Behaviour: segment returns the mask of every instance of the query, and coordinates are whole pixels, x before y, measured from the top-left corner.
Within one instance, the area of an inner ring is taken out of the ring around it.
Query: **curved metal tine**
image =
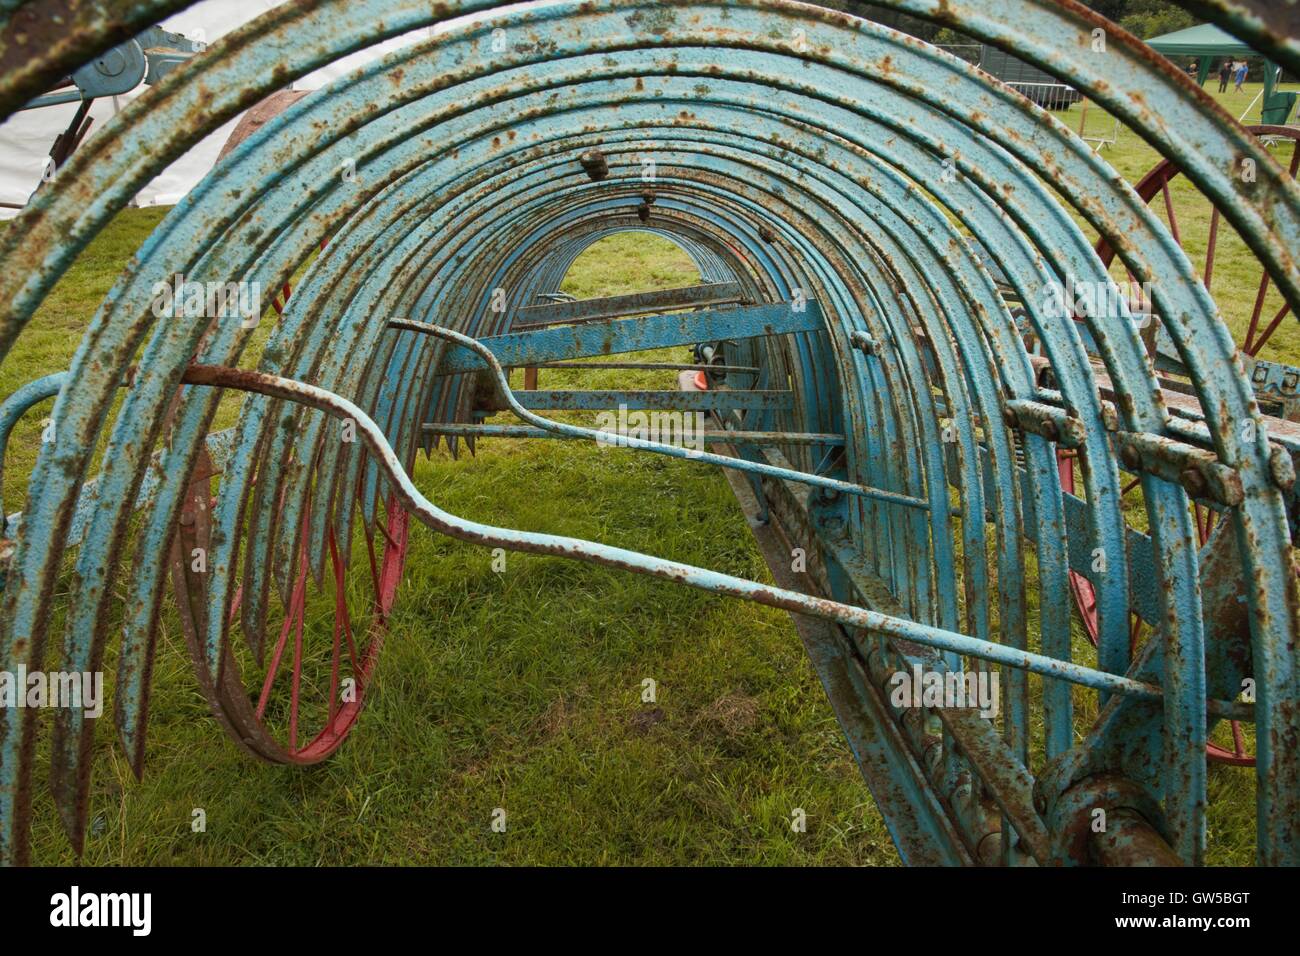
[[[355,421],[358,435],[382,464],[405,508],[435,530],[466,541],[513,550],[554,555],[648,575],[798,613],[804,613],[853,627],[1108,691],[1151,700],[1160,700],[1164,693],[1158,686],[900,618],[685,564],[577,538],[499,528],[457,518],[434,505],[412,484],[378,426],[356,405],[319,387],[263,373],[199,364],[188,366],[183,378],[186,383],[259,392],[306,405],[338,419]],[[1229,701],[1210,701],[1208,710],[1217,715],[1251,720],[1255,708]]]

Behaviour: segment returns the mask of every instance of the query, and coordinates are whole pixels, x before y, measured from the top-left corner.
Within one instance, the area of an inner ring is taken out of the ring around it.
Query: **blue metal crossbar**
[[[662,348],[718,340],[819,331],[825,327],[820,306],[814,301],[808,301],[802,310],[796,310],[791,303],[778,303],[638,318],[595,321],[578,326],[511,333],[483,338],[483,342],[505,366],[537,365],[544,362]],[[440,362],[439,371],[445,374],[478,370],[486,366],[481,358],[468,350],[454,348],[448,350]],[[396,328],[405,328],[400,319],[388,323]]]
[[[794,406],[793,393],[785,391],[728,390],[697,392],[664,391],[576,390],[531,390],[519,393],[518,400],[524,407],[539,410],[594,410],[623,408],[634,410],[712,411],[716,412],[739,411],[772,412],[793,410]]]

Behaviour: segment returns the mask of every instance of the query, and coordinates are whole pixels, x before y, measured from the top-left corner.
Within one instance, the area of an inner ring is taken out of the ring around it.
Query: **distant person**
[[[1221,62],[1218,73],[1219,81],[1219,93],[1227,92],[1227,88],[1232,75],[1232,62],[1226,59]]]
[[[1246,79],[1248,71],[1247,63],[1243,62],[1239,64],[1236,72],[1235,87],[1235,92],[1243,92],[1243,85]]]

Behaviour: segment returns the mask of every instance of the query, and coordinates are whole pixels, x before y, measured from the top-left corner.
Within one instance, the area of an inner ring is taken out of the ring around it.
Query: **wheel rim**
[[[225,616],[224,654],[215,680],[206,661],[204,635],[208,601],[205,576],[188,557],[211,540],[210,510],[216,499],[207,497],[214,471],[206,460],[196,470],[172,556],[172,569],[182,624],[202,689],[215,716],[236,743],[255,756],[271,762],[307,765],[326,759],[344,742],[362,711],[382,646],[387,624],[400,581],[407,546],[408,516],[393,500],[378,508],[370,527],[357,515],[351,548],[344,548],[333,524],[324,533],[326,553],[311,561],[311,529],[304,520],[297,538],[297,559],[291,585],[259,626],[247,630],[242,587],[235,589]],[[270,635],[271,641],[261,641],[253,629]],[[312,573],[313,566],[323,568],[318,582]]]

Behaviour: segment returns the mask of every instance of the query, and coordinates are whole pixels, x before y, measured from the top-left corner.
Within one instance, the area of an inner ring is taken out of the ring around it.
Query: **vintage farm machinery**
[[[1300,863],[1300,687],[1293,495],[1300,429],[1253,379],[1202,277],[1152,205],[1059,121],[989,76],[923,42],[842,12],[778,0],[557,2],[517,9],[476,1],[323,0],[280,5],[177,67],[82,146],[0,238],[4,355],[75,256],[144,183],[208,132],[317,68],[372,43],[429,27],[422,37],[310,95],[284,98],[158,226],[95,314],[69,370],[24,386],[0,408],[0,440],[35,402],[57,395],[23,509],[6,522],[0,669],[96,671],[112,646],[114,718],[133,768],[142,772],[156,621],[178,613],[211,708],[240,746],[269,761],[309,764],[330,755],[355,724],[399,587],[411,520],[465,540],[619,567],[789,610],[904,859],[914,863],[1202,863],[1206,847],[1207,745],[1218,724],[1236,721],[1239,763],[1253,757],[1259,862]],[[630,445],[728,468],[776,581],[765,585],[598,543],[477,525],[440,510],[408,477],[419,449],[504,434],[592,438],[537,412],[619,405],[708,412],[707,452],[632,440]],[[1198,188],[1291,309],[1300,306],[1300,189],[1264,146],[1150,50],[1072,0],[894,0],[879,5],[948,26],[1039,66],[1123,120]],[[43,2],[8,4],[0,15],[0,106],[7,115],[98,54],[186,6],[185,0],[69,0],[56,17]],[[74,846],[84,841],[93,722],[74,707],[52,711],[49,741],[38,746],[36,709],[0,708],[0,862],[25,862],[35,760],[48,752],[50,788]],[[556,293],[569,265],[599,238],[634,229],[669,237],[697,263],[702,284],[689,289],[575,303]],[[705,377],[676,392],[510,391],[503,370],[692,344]],[[159,282],[250,283],[279,291],[302,270],[276,318],[156,314]],[[1300,29],[1294,4],[1202,0],[1188,5],[1293,71],[1300,70]],[[968,708],[896,706],[890,678],[917,665],[933,673],[1000,672],[997,719]],[[1053,310],[1050,289],[1112,289],[1111,258],[1150,291],[1146,300]],[[233,394],[246,393],[230,429],[214,423]],[[791,549],[807,549],[806,572],[792,571]],[[505,408],[521,425],[483,423]],[[1101,256],[1072,214],[1102,237]]]

